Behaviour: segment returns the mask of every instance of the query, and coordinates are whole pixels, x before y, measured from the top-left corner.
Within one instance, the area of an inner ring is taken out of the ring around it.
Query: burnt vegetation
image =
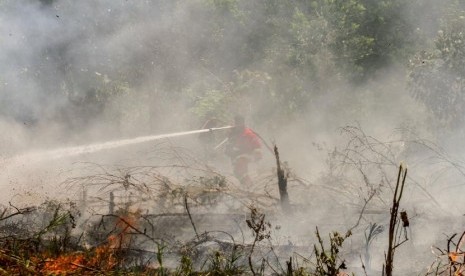
[[[294,244],[292,236],[282,241],[281,228],[293,229],[301,218],[312,214],[312,205],[293,197],[295,191],[311,193],[315,196],[323,196],[314,191],[316,183],[310,183],[294,174],[284,165],[269,174],[254,176],[254,187],[243,187],[233,178],[221,175],[210,167],[177,148],[163,149],[165,156],[171,151],[170,165],[127,167],[110,167],[85,163],[90,175],[69,179],[62,184],[67,187],[80,187],[83,196],[80,201],[58,202],[50,200],[37,207],[18,207],[11,204],[2,208],[0,220],[1,245],[0,264],[2,273],[20,275],[89,275],[112,274],[147,275],[351,275],[392,274],[396,269],[394,253],[403,250],[403,246],[409,239],[408,228],[415,224],[415,217],[409,217],[401,202],[404,191],[415,184],[414,178],[407,178],[407,169],[402,165],[398,167],[397,179],[391,175],[395,166],[389,162],[396,147],[393,143],[380,141],[368,136],[357,127],[347,127],[342,130],[350,139],[345,149],[328,151],[328,163],[333,165],[321,181],[332,181],[326,192],[335,200],[358,199],[357,219],[342,222],[341,232],[332,230],[326,239],[317,223],[315,235],[309,228],[305,236],[309,241]],[[447,239],[447,249],[434,248],[438,257],[428,269],[417,269],[427,275],[455,275],[463,270],[463,235],[456,241],[454,235]],[[386,239],[384,264],[373,264],[372,257],[377,254],[370,245],[381,239]],[[431,152],[431,158],[446,158],[432,151],[433,146],[423,141],[415,141]],[[389,222],[371,213],[374,208],[390,217]],[[287,181],[285,203],[282,199],[283,189],[282,181]],[[334,220],[329,212],[325,220],[318,222],[324,224]],[[393,197],[392,203],[382,200],[385,194]],[[336,191],[338,185],[345,185],[344,194]],[[282,165],[275,146],[275,158],[278,165]],[[363,244],[364,239],[366,246],[354,246],[353,243]],[[348,240],[352,245],[345,249]]]

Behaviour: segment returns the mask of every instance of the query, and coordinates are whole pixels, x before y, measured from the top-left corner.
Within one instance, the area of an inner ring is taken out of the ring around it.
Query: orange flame
[[[131,229],[136,227],[140,214],[139,210],[135,212],[128,212],[118,218],[115,223],[115,228],[117,229],[117,233],[109,236],[106,243],[104,245],[97,247],[92,251],[86,254],[82,253],[61,255],[55,258],[45,258],[45,263],[40,272],[47,275],[51,274],[56,275],[67,275],[87,272],[97,272],[110,271],[118,265],[118,259],[114,256],[114,251],[130,245],[131,241],[130,235],[127,235]]]

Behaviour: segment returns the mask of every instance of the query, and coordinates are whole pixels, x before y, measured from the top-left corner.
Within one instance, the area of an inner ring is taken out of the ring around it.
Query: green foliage
[[[157,253],[156,253],[158,264],[159,264],[158,275],[162,276],[167,275],[168,275],[167,269],[163,266],[164,251],[166,247],[165,245],[157,243]]]
[[[415,57],[410,60],[409,84],[410,90],[414,98],[423,103],[430,111],[438,126],[455,128],[460,126],[464,123],[465,107],[465,31],[465,9],[457,4],[452,4],[447,10],[441,21],[441,29],[439,30],[435,39],[433,48],[428,50],[417,53]]]
[[[244,267],[236,262],[241,256],[235,248],[234,248],[232,253],[228,256],[225,252],[216,251],[211,254],[209,258],[209,265],[208,270],[205,272],[210,275],[219,275],[217,276],[224,275],[224,276],[231,275],[242,275],[246,271]]]
[[[185,2],[164,0],[125,4],[132,21],[126,21],[124,15],[113,24],[106,24],[107,17],[87,16],[85,21],[93,23],[78,29],[84,34],[64,45],[52,45],[46,51],[46,57],[53,57],[58,66],[47,65],[64,76],[59,83],[49,84],[50,95],[58,95],[66,105],[57,112],[56,117],[78,129],[100,117],[115,124],[112,129],[137,125],[144,129],[152,123],[154,117],[163,117],[174,106],[190,110],[199,122],[211,116],[226,121],[236,112],[252,116],[254,121],[264,122],[279,118],[286,122],[306,112],[312,102],[331,93],[342,99],[364,97],[359,95],[345,95],[349,84],[362,85],[376,77],[391,65],[403,65],[411,59],[413,96],[431,108],[434,115],[446,121],[456,121],[447,117],[444,105],[452,100],[453,110],[449,113],[458,114],[462,113],[460,91],[449,95],[433,92],[460,88],[463,71],[461,21],[461,3],[457,2],[443,17],[443,33],[436,38],[434,47],[412,59],[416,47],[428,45],[428,37],[419,37],[427,31],[417,29],[420,24],[414,20],[431,0],[304,0],[290,1],[268,0],[201,0]],[[97,60],[93,68],[79,68],[67,61],[76,58],[67,56],[75,49],[91,49],[88,58],[106,55],[95,45],[98,35],[123,44],[122,49],[115,44],[107,46],[113,56],[106,61]],[[146,9],[160,12],[161,21],[137,23],[137,13]],[[147,26],[157,26],[153,31],[145,32]],[[135,39],[126,46],[124,37]],[[92,70],[105,73],[96,77]],[[32,68],[25,75],[41,70]],[[39,0],[43,3],[54,3],[50,0]],[[63,6],[72,9],[72,3]],[[373,89],[372,94],[383,93]],[[94,36],[86,38],[87,32]],[[82,45],[82,40],[89,41]]]
[[[181,260],[179,265],[176,269],[175,275],[190,275],[194,274],[193,271],[194,271],[193,268],[192,260],[186,255],[182,255]]]
[[[245,71],[234,71],[231,81],[227,82],[221,80],[213,85],[209,86],[200,85],[194,89],[187,90],[185,93],[191,98],[191,107],[190,111],[199,117],[205,120],[207,119],[216,118],[227,123],[236,113],[247,114],[259,110],[260,106],[254,106],[255,103],[250,99],[255,98],[269,98],[270,94],[267,88],[271,79],[269,75],[264,72],[243,70]]]
[[[338,72],[350,80],[357,81],[366,80],[379,69],[402,60],[409,53],[404,53],[402,49],[409,49],[414,33],[412,26],[403,18],[408,16],[404,12],[408,7],[408,2],[400,0],[382,1],[356,0],[345,1],[329,0],[312,1],[311,17],[321,17],[326,21],[325,44],[331,51],[336,66],[342,69]]]
[[[366,0],[354,0],[346,1],[326,0],[304,1],[211,1],[205,2],[209,10],[208,16],[215,23],[207,33],[213,46],[210,50],[210,54],[204,56],[202,65],[207,67],[210,79],[201,86],[191,85],[186,90],[192,99],[196,99],[193,109],[194,113],[202,117],[213,113],[215,117],[236,112],[257,114],[257,119],[266,120],[272,116],[290,118],[304,112],[312,99],[328,92],[338,85],[347,81],[358,84],[375,76],[379,70],[393,64],[403,64],[408,56],[412,53],[417,35],[412,24],[407,20],[413,5],[411,1],[399,0],[374,1]],[[261,86],[249,85],[242,87],[238,79],[254,71],[267,78]],[[245,111],[241,110],[250,102],[253,106]],[[238,94],[238,86],[242,92]]]
[[[315,275],[329,275],[338,275],[342,269],[346,269],[345,261],[340,259],[339,253],[343,243],[351,234],[349,231],[345,236],[341,236],[338,232],[334,232],[329,235],[330,241],[330,247],[328,251],[324,246],[324,244],[317,227],[316,232],[317,238],[320,246],[314,245],[314,251],[316,260],[315,271]]]
[[[228,107],[232,100],[228,95],[228,94],[218,90],[213,89],[213,90],[206,90],[202,96],[197,96],[194,102],[194,106],[190,109],[194,114],[205,120],[211,118],[218,118],[222,120],[226,119],[224,115]]]

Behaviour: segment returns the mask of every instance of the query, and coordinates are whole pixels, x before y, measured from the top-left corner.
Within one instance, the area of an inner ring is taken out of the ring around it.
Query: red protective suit
[[[253,161],[257,161],[261,159],[262,156],[261,151],[261,143],[259,137],[249,128],[244,127],[240,127],[233,130],[229,136],[229,141],[228,145],[226,149],[226,153],[230,156],[233,168],[234,173],[241,183],[245,184],[249,184],[251,180],[249,174],[249,163]]]

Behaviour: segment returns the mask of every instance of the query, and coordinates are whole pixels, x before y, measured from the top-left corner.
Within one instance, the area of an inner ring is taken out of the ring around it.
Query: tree
[[[425,105],[430,111],[438,126],[456,128],[462,126],[465,122],[465,30],[465,8],[457,3],[453,3],[447,10],[441,21],[441,28],[438,32],[434,42],[432,49],[421,51],[416,54],[414,58],[410,60],[409,83],[409,87],[413,97]]]

